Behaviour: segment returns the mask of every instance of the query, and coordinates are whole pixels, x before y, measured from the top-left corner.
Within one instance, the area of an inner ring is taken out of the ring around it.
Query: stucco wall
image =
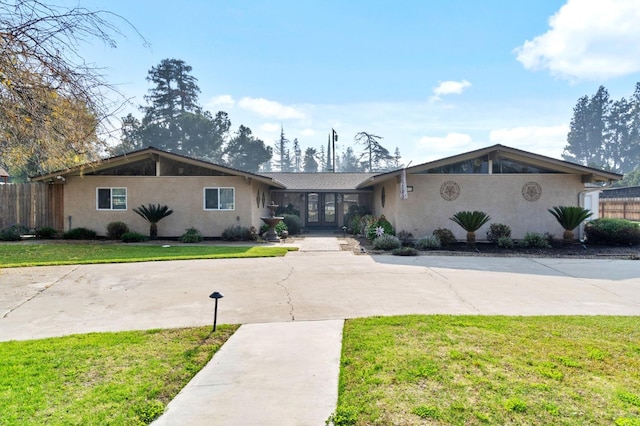
[[[107,223],[115,221],[124,221],[132,231],[147,235],[149,231],[149,224],[132,210],[140,205],[157,204],[166,205],[175,212],[158,223],[158,237],[177,237],[183,234],[187,228],[195,227],[206,237],[219,237],[226,228],[236,225],[247,227],[254,226],[259,229],[262,223],[259,217],[267,215],[268,209],[262,207],[262,202],[257,203],[255,199],[265,193],[266,202],[269,202],[268,188],[260,183],[240,177],[162,177],[118,176],[67,177],[64,193],[65,231],[69,229],[69,216],[71,216],[71,228],[84,227],[94,230],[100,235],[105,235]],[[235,187],[235,209],[231,211],[203,210],[203,191],[204,187]],[[97,187],[127,187],[127,210],[121,211],[96,210],[96,191]]]
[[[431,234],[436,228],[449,228],[460,241],[466,239],[466,232],[449,219],[458,211],[469,210],[482,210],[491,216],[491,221],[476,232],[477,240],[484,240],[490,223],[502,223],[511,227],[513,239],[522,239],[527,232],[548,232],[561,239],[563,230],[552,215],[547,210],[554,206],[578,206],[579,193],[585,189],[579,175],[544,174],[526,175],[509,174],[479,175],[444,175],[408,175],[407,184],[414,187],[408,199],[400,200],[399,196],[400,184],[394,180],[385,182],[386,203],[382,209],[380,200],[381,186],[376,187],[374,205],[376,209],[376,215],[384,214],[398,231],[404,230],[412,233],[417,238]],[[440,187],[447,181],[454,181],[460,187],[459,195],[455,200],[447,201],[440,195]],[[527,182],[537,182],[541,188],[540,198],[536,201],[528,201],[523,198],[522,189]]]

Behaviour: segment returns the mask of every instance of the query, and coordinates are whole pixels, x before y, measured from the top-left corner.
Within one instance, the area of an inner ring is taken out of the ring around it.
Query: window
[[[235,188],[204,188],[204,210],[235,210]]]
[[[97,210],[127,210],[127,192],[126,188],[97,188]]]

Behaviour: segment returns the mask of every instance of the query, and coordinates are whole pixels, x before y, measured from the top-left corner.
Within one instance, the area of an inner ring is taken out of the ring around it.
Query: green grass
[[[14,267],[82,264],[114,263],[199,259],[266,257],[284,256],[287,252],[296,249],[291,247],[257,246],[211,246],[207,245],[199,246],[173,245],[166,247],[154,245],[106,244],[99,243],[89,244],[10,244],[0,244],[0,268]]]
[[[350,320],[345,323],[339,392],[339,405],[333,416],[336,425],[418,425],[429,424],[450,425],[515,424],[544,425],[640,425],[640,317],[504,317],[472,316],[407,316]]]
[[[72,425],[134,425],[147,424],[162,413],[165,406],[210,359],[239,326],[220,325],[215,333],[211,333],[211,327],[108,333],[97,333],[39,340],[0,342],[0,425]]]

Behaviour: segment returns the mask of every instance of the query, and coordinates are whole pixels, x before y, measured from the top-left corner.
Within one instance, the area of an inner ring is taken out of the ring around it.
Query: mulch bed
[[[455,245],[434,250],[419,251],[419,255],[462,256],[520,257],[571,258],[608,258],[640,260],[640,246],[625,247],[617,246],[600,246],[577,243],[570,245],[557,244],[549,248],[542,249],[522,248],[505,249],[497,246],[497,244],[482,242],[477,242],[474,248],[462,242]],[[346,243],[341,246],[343,250],[350,250],[357,254],[391,254],[389,252],[374,250],[371,243],[365,238],[359,237],[346,237]]]

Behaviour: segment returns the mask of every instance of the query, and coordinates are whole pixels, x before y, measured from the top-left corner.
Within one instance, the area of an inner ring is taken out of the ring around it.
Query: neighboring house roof
[[[9,176],[8,172],[4,169],[0,167],[0,177],[9,177]]]
[[[260,181],[277,188],[283,188],[282,184],[273,180],[272,178],[223,166],[213,163],[157,149],[152,147],[143,149],[67,169],[33,177],[31,177],[31,181],[49,181],[61,177],[85,175],[98,175],[123,174],[152,176],[155,174],[147,173],[151,170],[143,168],[145,163],[156,162],[162,159],[178,164],[193,168],[192,173],[188,170],[184,172],[184,176],[195,175],[201,175],[204,171],[206,175],[231,176],[239,176]],[[173,168],[165,174],[160,166],[160,176],[178,176],[183,175]],[[115,170],[121,171],[117,174]]]
[[[630,187],[611,188],[602,190],[601,195],[600,193],[600,198],[633,198],[640,197],[640,186],[628,186]]]
[[[302,173],[270,172],[266,172],[261,174],[270,177],[283,184],[287,190],[298,191],[352,191],[358,189],[361,183],[378,173]]]
[[[623,175],[552,158],[497,144],[492,146],[437,160],[406,168],[406,174],[421,174],[433,169],[443,168],[455,164],[485,156],[494,161],[498,159],[506,159],[544,169],[550,172],[581,175],[583,183],[596,182],[609,182],[622,179]],[[358,187],[364,187],[379,183],[400,176],[402,169],[376,175],[361,183]]]

